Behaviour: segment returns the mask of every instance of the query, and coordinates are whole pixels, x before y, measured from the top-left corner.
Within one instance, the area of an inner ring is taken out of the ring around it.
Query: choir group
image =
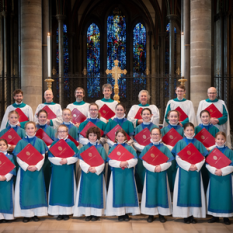
[[[45,103],[38,105],[34,117],[31,107],[23,103],[23,91],[15,90],[13,94],[15,102],[7,108],[1,124],[0,141],[0,223],[6,222],[17,217],[23,217],[23,222],[38,221],[40,216],[55,215],[57,220],[68,220],[70,216],[79,217],[84,215],[86,221],[95,221],[102,216],[118,216],[118,221],[130,221],[129,214],[134,215],[143,214],[148,215],[147,221],[152,223],[156,214],[162,223],[166,221],[165,216],[171,215],[175,217],[184,218],[184,223],[196,223],[196,218],[206,218],[206,214],[211,215],[210,223],[218,222],[221,216],[225,224],[230,224],[229,217],[233,217],[233,153],[231,149],[229,115],[224,101],[217,99],[217,93],[214,87],[209,88],[207,92],[209,98],[200,102],[196,115],[191,101],[184,98],[185,92],[185,87],[181,85],[176,88],[177,98],[169,101],[167,105],[163,125],[159,125],[159,109],[154,105],[147,104],[150,97],[148,91],[142,90],[138,95],[140,104],[132,106],[127,116],[125,106],[111,99],[112,89],[111,85],[106,84],[102,87],[104,98],[93,103],[84,103],[85,90],[79,86],[75,91],[76,101],[62,110],[60,105],[53,102],[53,94],[50,89],[44,92]]]

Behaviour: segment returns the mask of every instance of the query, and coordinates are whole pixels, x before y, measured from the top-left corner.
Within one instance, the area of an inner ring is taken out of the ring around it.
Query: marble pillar
[[[191,52],[190,59],[190,89],[191,99],[194,105],[194,108],[197,109],[199,102],[207,97],[207,90],[211,85],[211,0],[191,0],[190,11],[191,11],[190,24],[191,28],[190,35],[190,54]]]
[[[29,0],[21,0],[21,87],[24,92],[24,102],[32,107],[33,111],[35,111],[38,104],[42,103],[42,40],[42,7],[41,0],[27,1]]]

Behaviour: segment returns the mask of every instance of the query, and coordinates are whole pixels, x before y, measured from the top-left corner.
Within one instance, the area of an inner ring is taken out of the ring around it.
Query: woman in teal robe
[[[19,217],[24,216],[23,222],[28,222],[32,219],[34,221],[39,221],[38,216],[47,216],[47,197],[44,176],[43,172],[42,167],[44,163],[44,158],[34,166],[30,166],[17,157],[17,161],[20,167],[17,174],[16,184],[15,191],[15,203],[14,216]],[[35,149],[45,157],[45,153],[48,149],[44,142],[40,138],[35,137],[36,129],[36,124],[30,121],[25,124],[26,137],[19,141],[14,150],[13,153],[16,156],[30,143]]]
[[[119,129],[116,133],[116,138],[117,142],[109,151],[109,155],[115,149],[118,144],[120,144],[132,154],[134,158],[126,161],[121,161],[113,160],[108,157],[108,161],[111,168],[111,173],[106,206],[106,216],[118,216],[118,221],[130,221],[128,214],[131,213],[134,215],[140,214],[137,190],[134,175],[134,168],[138,162],[137,155],[134,149],[125,143],[126,139],[126,135],[123,129]]]
[[[184,126],[184,133],[185,137],[176,144],[172,151],[173,155],[175,156],[178,167],[175,182],[173,194],[173,217],[180,217],[184,218],[184,223],[196,223],[196,219],[193,217],[202,218],[206,218],[206,208],[205,197],[202,179],[201,173],[200,171],[205,161],[205,156],[209,153],[206,149],[203,144],[194,138],[194,125],[191,123],[186,123]],[[196,164],[192,164],[180,158],[178,154],[184,148],[191,143],[194,145],[203,156],[203,160]]]
[[[81,170],[81,176],[79,182],[75,204],[74,211],[74,216],[81,217],[79,216],[85,215],[85,221],[91,221],[89,220],[95,221],[99,219],[97,218],[104,215],[106,203],[106,187],[105,183],[104,174],[105,162],[107,158],[107,155],[102,145],[97,142],[100,138],[100,130],[96,127],[90,127],[87,132],[89,143],[81,148],[79,152],[79,159]],[[92,167],[83,160],[82,155],[83,152],[94,145],[104,162],[100,166]]]
[[[226,146],[225,145],[226,139],[226,135],[222,132],[218,132],[215,137],[216,143],[216,148],[222,152],[227,158],[231,160],[231,163],[227,166],[220,169],[216,169],[216,168],[206,163],[206,167],[209,171],[210,177],[209,183],[206,196],[207,198],[207,204],[208,214],[213,216],[208,222],[210,223],[219,222],[219,217],[223,217],[224,222],[226,225],[230,225],[229,217],[233,217],[233,179],[232,175],[233,169],[233,151]],[[213,151],[211,149],[210,153]]]
[[[171,198],[170,191],[168,183],[167,174],[167,169],[171,166],[171,162],[174,158],[170,151],[161,141],[162,136],[159,127],[151,130],[151,143],[143,149],[140,155],[140,159],[143,161],[143,165],[146,169],[145,178],[142,196],[141,207],[141,213],[149,215],[147,219],[148,222],[153,222],[154,218],[154,215],[159,215],[160,222],[164,223],[166,220],[163,215],[171,215],[172,213]],[[167,157],[168,161],[159,165],[155,166],[146,162],[143,157],[151,148],[151,147],[155,147],[163,153]]]
[[[78,150],[74,143],[68,139],[67,140],[68,134],[68,127],[64,125],[60,125],[57,130],[58,138],[52,143],[51,147],[55,145],[59,140],[64,139],[66,143],[70,146],[74,153],[69,156],[70,157],[64,158],[60,158],[53,154],[49,150],[48,156],[52,166],[52,172],[49,189],[49,199],[48,214],[56,216],[58,215],[57,220],[69,220],[69,215],[73,214],[73,210],[76,192],[75,168],[75,165],[78,160]]]
[[[13,195],[14,197],[14,189],[13,185],[14,181],[14,176],[16,176],[16,170],[15,168],[12,170],[4,176],[0,176],[0,223],[4,223],[8,220],[13,220],[14,218],[13,212],[14,206]],[[0,139],[0,153],[3,153],[14,165],[15,163],[12,155],[8,153],[7,152],[8,145],[6,140],[2,139]]]
[[[144,108],[141,113],[142,118],[143,122],[135,128],[135,132],[134,135],[136,135],[144,129],[147,128],[150,132],[153,128],[157,128],[159,127],[151,122],[152,114],[151,110],[148,108]],[[141,160],[138,160],[138,161],[135,172],[135,176],[137,185],[138,193],[142,193],[144,181],[145,173],[145,169],[143,165]],[[139,159],[140,153],[141,153],[145,146],[141,145],[139,141],[138,143],[134,137],[134,141],[133,145],[134,147],[137,151],[137,156]]]

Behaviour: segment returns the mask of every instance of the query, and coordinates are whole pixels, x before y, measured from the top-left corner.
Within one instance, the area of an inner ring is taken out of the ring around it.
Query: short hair
[[[190,126],[191,127],[194,129],[195,128],[193,124],[194,123],[189,122],[185,124],[184,124],[183,128],[184,126],[184,130],[188,127]]]
[[[29,124],[33,124],[36,129],[36,123],[32,121],[28,121],[25,125],[25,130]]]
[[[146,93],[147,95],[148,101],[150,99],[150,95],[148,91],[146,90],[141,90],[138,95],[138,99],[140,99],[141,92],[142,93]]]
[[[97,139],[99,140],[101,136],[101,133],[99,128],[94,126],[92,127],[90,127],[86,132],[86,138],[88,138],[89,134],[92,133],[96,134],[97,135]]]
[[[110,89],[112,92],[112,85],[110,84],[105,84],[102,86],[102,90],[103,92],[105,88],[108,89]]]
[[[23,96],[23,91],[20,89],[16,89],[15,91],[14,89],[13,96],[13,97],[18,94],[22,94]]]
[[[115,110],[118,106],[122,106],[125,111],[126,109],[126,108],[122,103],[118,103],[115,108]]]
[[[53,95],[53,93],[52,90],[48,89],[44,92],[44,96],[47,91],[51,91]]]
[[[168,118],[172,112],[176,112],[178,116],[178,120],[180,117],[180,113],[176,110],[170,110],[167,115]]]
[[[178,85],[176,88],[177,91],[177,88],[184,89],[182,90],[186,91],[186,87],[183,85]]]
[[[62,114],[64,111],[69,111],[72,115],[72,111],[70,109],[66,108],[62,110]]]
[[[225,139],[226,141],[226,134],[224,132],[220,131],[216,133],[215,137],[216,139],[218,135],[222,135]]]
[[[0,143],[1,141],[5,142],[5,143],[8,147],[8,143],[6,139],[0,139]]]
[[[37,116],[38,118],[41,113],[45,113],[47,118],[48,116],[48,114],[46,110],[42,109],[38,111],[40,112],[37,113]]]
[[[92,102],[94,103],[90,103],[89,106],[89,111],[91,106],[96,106],[98,110],[98,118],[102,117],[101,116],[101,113],[99,111],[99,107],[96,103]]]
[[[146,112],[146,110],[150,112],[151,116],[152,114],[152,113],[151,109],[147,108],[143,108],[145,109],[142,109],[141,114],[142,115],[145,110]]]
[[[85,92],[84,88],[80,87],[77,87],[74,92],[75,95],[77,90],[82,90],[85,97]]]
[[[15,110],[13,110],[8,113],[8,117],[10,117],[11,114],[16,114],[18,117],[19,119],[19,115],[17,111]]]
[[[203,113],[207,113],[210,117],[210,112],[207,110],[202,110],[200,113],[200,117],[201,117]]]
[[[158,130],[160,133],[161,135],[161,129],[159,128],[154,128],[152,129],[151,129],[150,133],[152,134],[153,129],[154,130]]]
[[[127,136],[126,132],[122,129],[118,129],[116,132],[115,137],[115,142],[117,142],[116,138],[118,134],[118,133],[122,133],[124,135],[125,139],[126,140],[127,140]]]

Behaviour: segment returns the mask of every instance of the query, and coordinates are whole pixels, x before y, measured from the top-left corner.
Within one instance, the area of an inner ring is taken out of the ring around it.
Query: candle
[[[51,49],[50,44],[50,33],[48,33],[47,38],[47,49],[48,63],[48,77],[51,77],[51,51],[50,47]]]

